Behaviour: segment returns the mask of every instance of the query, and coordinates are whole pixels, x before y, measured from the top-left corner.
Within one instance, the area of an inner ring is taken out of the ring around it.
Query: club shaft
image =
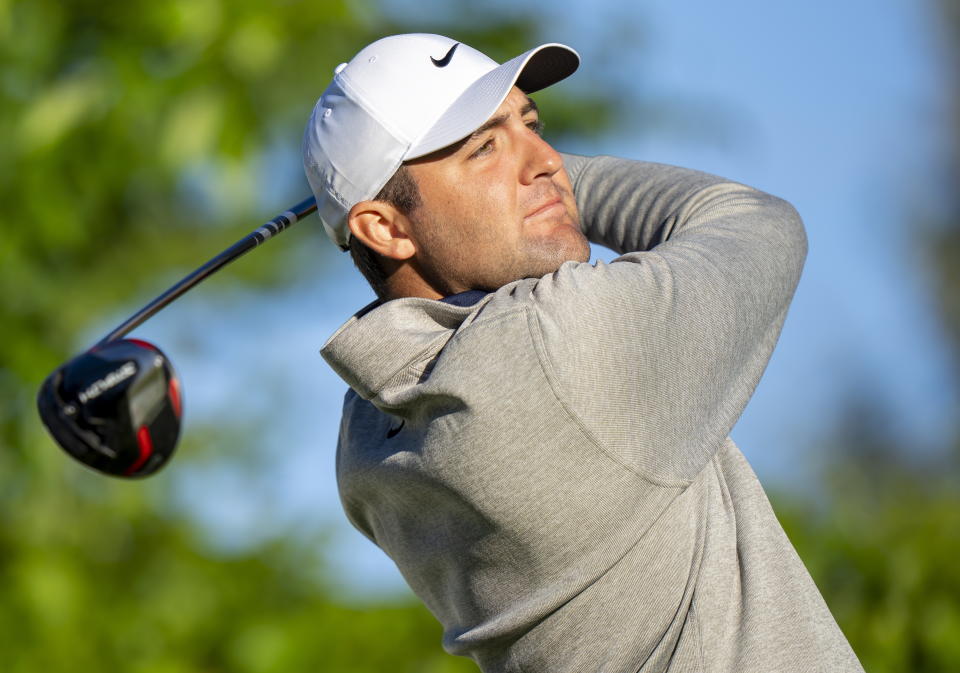
[[[189,290],[214,273],[262,243],[283,231],[293,224],[317,209],[315,199],[311,196],[277,216],[211,259],[191,273],[179,281],[128,318],[100,340],[100,344],[120,339]]]

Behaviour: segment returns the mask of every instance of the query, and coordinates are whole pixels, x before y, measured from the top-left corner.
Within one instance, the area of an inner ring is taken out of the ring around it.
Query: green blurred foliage
[[[374,3],[339,0],[142,0],[130,2],[0,0],[0,201],[5,231],[0,243],[0,331],[4,347],[0,356],[0,541],[0,668],[5,671],[375,671],[390,670],[432,673],[475,670],[471,662],[447,656],[439,647],[440,627],[421,606],[407,602],[348,607],[323,568],[324,537],[277,530],[231,554],[218,553],[197,523],[171,505],[175,483],[168,471],[144,482],[124,483],[82,470],[57,450],[37,420],[33,397],[44,376],[72,354],[79,334],[128,303],[142,301],[308,192],[297,156],[303,124],[337,64],[377,36],[412,29],[386,17]],[[317,230],[307,225],[223,272],[204,288],[280,284],[333,250],[332,246],[296,240]],[[244,469],[255,471],[250,434],[232,418],[230,435],[195,428],[182,444],[177,461],[211,471],[210,454],[230,455]],[[534,41],[535,21],[522,17],[488,19],[462,37],[502,58],[513,56]],[[552,127],[568,134],[601,124],[595,118],[562,120]]]
[[[868,431],[857,438],[847,437],[831,448],[836,452],[819,498],[773,497],[776,513],[866,670],[872,673],[899,672],[929,673],[960,670],[960,565],[956,565],[960,527],[959,450],[926,463],[905,455],[901,448],[887,446],[881,437],[870,433],[868,427],[854,423],[849,430]]]

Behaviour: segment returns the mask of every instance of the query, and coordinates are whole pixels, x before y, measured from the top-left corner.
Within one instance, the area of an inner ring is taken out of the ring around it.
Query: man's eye
[[[493,146],[493,139],[488,140],[470,155],[470,158],[476,158],[485,154],[492,150]]]
[[[542,135],[543,130],[544,126],[543,122],[538,119],[536,120],[531,120],[527,122],[527,126],[535,133],[538,135]]]

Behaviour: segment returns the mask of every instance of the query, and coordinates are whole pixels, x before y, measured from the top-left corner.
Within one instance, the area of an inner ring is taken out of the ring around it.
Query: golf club
[[[316,210],[315,198],[309,197],[277,216],[214,257],[179,281],[112,330],[91,348],[52,372],[41,385],[37,400],[40,417],[54,439],[68,454],[88,466],[106,474],[122,477],[142,477],[154,473],[166,463],[174,452],[179,437],[182,412],[182,398],[179,381],[168,358],[154,345],[142,340],[122,338],[131,331],[212,274]]]

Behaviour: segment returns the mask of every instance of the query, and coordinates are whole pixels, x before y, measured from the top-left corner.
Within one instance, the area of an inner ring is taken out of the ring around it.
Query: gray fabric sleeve
[[[787,202],[742,185],[696,171],[656,164],[603,157],[563,157],[573,184],[587,238],[624,254],[610,264],[565,264],[558,272],[541,280],[534,290],[535,319],[533,328],[543,364],[559,398],[597,444],[628,468],[657,483],[683,483],[693,478],[722,444],[750,398],[777,341],[806,253],[806,240],[800,217]]]

